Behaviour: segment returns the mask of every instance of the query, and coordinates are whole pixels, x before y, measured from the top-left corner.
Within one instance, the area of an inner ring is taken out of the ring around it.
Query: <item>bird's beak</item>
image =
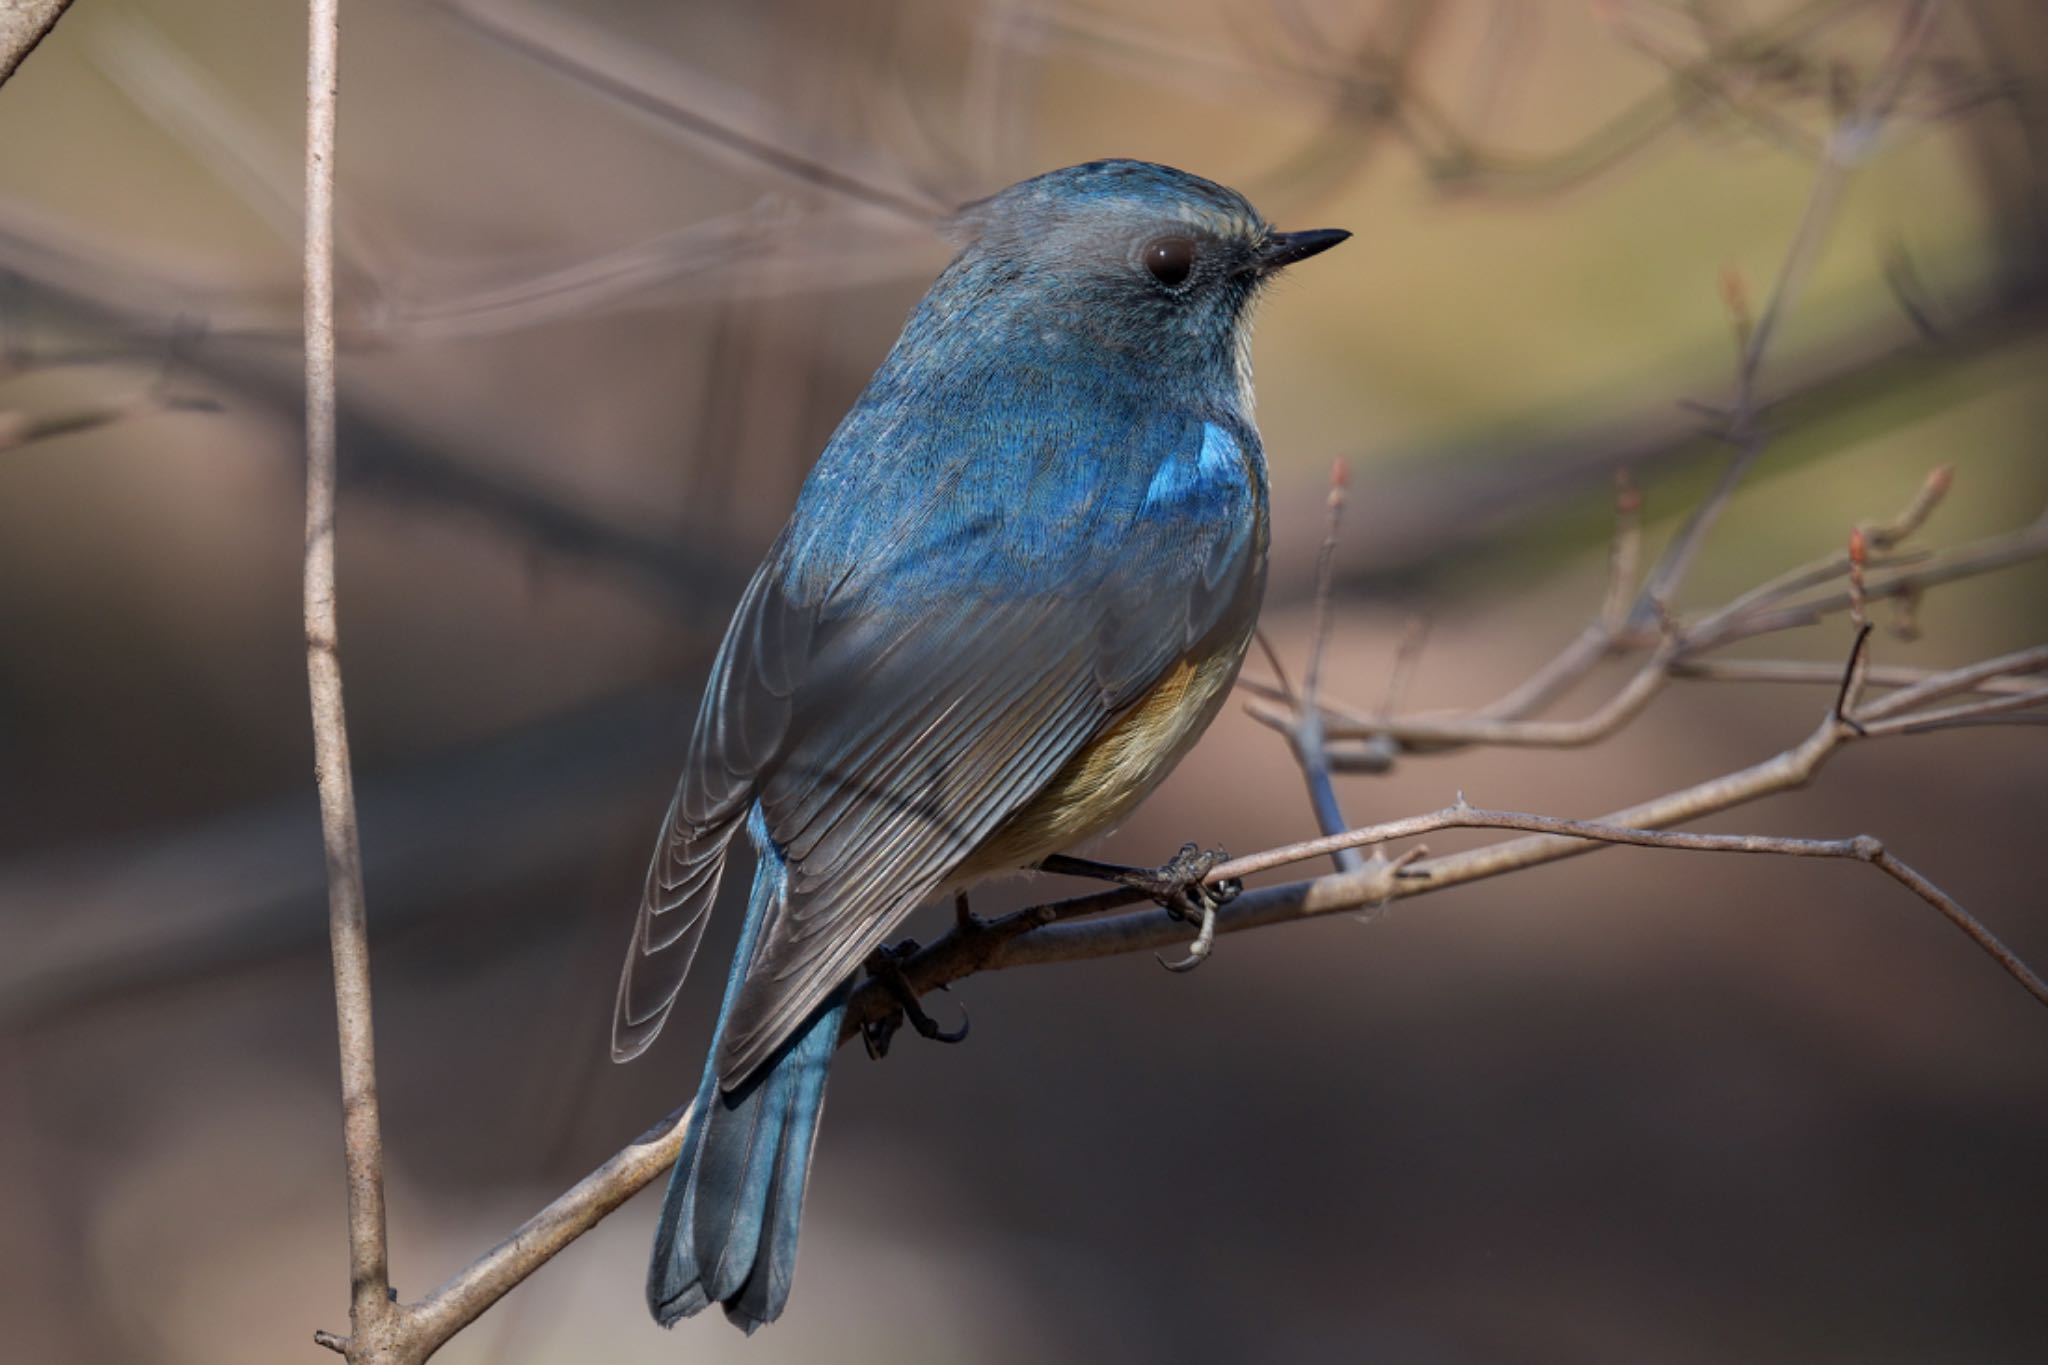
[[[1261,274],[1269,274],[1320,253],[1348,239],[1352,234],[1344,229],[1315,229],[1306,231],[1271,233],[1256,255],[1256,267]]]

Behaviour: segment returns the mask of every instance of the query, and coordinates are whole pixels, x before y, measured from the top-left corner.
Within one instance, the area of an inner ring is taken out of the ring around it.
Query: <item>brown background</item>
[[[444,1352],[448,1362],[791,1360],[2033,1361],[2048,1327],[2048,1019],[1928,909],[1866,869],[1624,849],[1393,909],[1231,939],[1186,979],[1134,958],[970,981],[973,1042],[838,1066],[790,1315],[749,1343],[712,1321],[659,1333],[640,1302],[653,1198],[638,1199]],[[347,233],[342,625],[368,860],[396,1283],[420,1293],[681,1099],[694,1084],[716,973],[694,980],[673,1036],[629,1069],[603,1060],[614,970],[710,649],[809,463],[946,253],[941,242],[594,93],[435,5],[346,6],[340,170]],[[118,358],[8,378],[0,407],[49,417],[168,383],[222,409],[149,416],[0,451],[0,1308],[9,1360],[313,1361],[312,1330],[346,1317],[335,1066],[299,635],[295,217],[303,33],[292,6],[81,4],[0,95],[0,308],[17,352],[117,347]],[[1257,363],[1278,520],[1269,631],[1298,665],[1329,461],[1354,462],[1331,687],[1371,705],[1411,615],[1433,620],[1412,703],[1484,702],[1573,634],[1601,592],[1611,473],[1626,462],[1647,490],[1653,544],[1700,493],[1720,456],[1677,403],[1729,393],[1728,268],[1760,298],[1796,228],[1813,165],[1757,117],[1822,136],[1831,65],[1868,71],[1896,24],[1892,5],[1706,6],[1725,31],[1636,3],[1619,30],[1580,7],[931,3],[569,6],[612,70],[638,63],[688,108],[873,180],[958,200],[1097,154],[1152,156],[1243,187],[1277,223],[1358,234],[1266,303]],[[1956,3],[1882,154],[1856,179],[1766,379],[1798,397],[1683,598],[1708,606],[1895,510],[1935,463],[1958,471],[1928,539],[1948,544],[2021,525],[2044,504],[2039,17],[2028,4]],[[1718,819],[1712,828],[1882,837],[2043,963],[2041,842],[2048,778],[2038,730],[1976,730],[1850,750],[1809,790]],[[1584,816],[1762,758],[1805,735],[1826,702],[1816,689],[1685,687],[1599,749],[1424,758],[1342,789],[1356,821],[1473,801]],[[1105,854],[1153,863],[1189,838],[1248,852],[1313,828],[1284,746],[1234,710]],[[1747,113],[1702,106],[1597,167],[1555,153],[1680,86],[1627,35],[1685,54],[1790,17],[1804,27],[1772,80],[1729,58]],[[2040,566],[1936,594],[1920,642],[1879,641],[1885,660],[1939,666],[2042,639]],[[1499,158],[1461,178],[1369,114],[1367,40],[1402,53],[1402,81]],[[486,297],[646,243],[647,273],[538,304]],[[1884,276],[1904,260],[1935,335],[1915,331]],[[1764,651],[1840,658],[1840,623]]]

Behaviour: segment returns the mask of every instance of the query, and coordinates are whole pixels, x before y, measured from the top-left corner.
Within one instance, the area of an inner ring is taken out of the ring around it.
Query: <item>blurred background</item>
[[[1696,410],[1734,391],[1733,295],[1759,306],[1799,230],[1835,114],[1866,89],[1901,21],[1897,3],[1140,3],[1136,0],[706,4],[355,1],[343,8],[341,627],[368,874],[395,1283],[422,1294],[690,1093],[719,976],[700,972],[666,1038],[630,1068],[606,1060],[614,976],[711,650],[815,455],[946,255],[931,208],[1104,154],[1165,160],[1243,189],[1276,224],[1357,233],[1266,300],[1256,362],[1276,514],[1267,632],[1299,670],[1332,459],[1352,463],[1326,691],[1373,707],[1412,620],[1430,622],[1406,704],[1475,706],[1509,690],[1580,629],[1602,596],[1617,468],[1643,489],[1654,550],[1724,465]],[[1615,850],[1393,907],[1230,938],[1186,978],[1136,957],[974,978],[934,1008],[972,1010],[971,1043],[839,1058],[789,1316],[749,1342],[713,1319],[659,1332],[640,1292],[656,1200],[638,1198],[446,1348],[446,1361],[2036,1361],[2048,1326],[2048,1018],[1931,909],[1852,865]],[[304,32],[296,6],[81,0],[0,94],[0,1307],[10,1361],[318,1361],[311,1331],[347,1325],[336,1060],[298,605],[302,494],[296,262]],[[1923,539],[1949,545],[2025,526],[2045,504],[2048,12],[2022,0],[1946,4],[1879,141],[1847,181],[1762,376],[1775,432],[1678,601],[1706,609],[1894,512],[1937,464],[1956,474]],[[1853,747],[1809,788],[1707,821],[1718,830],[1883,838],[2042,965],[2048,757],[2035,730],[1976,729]],[[1596,748],[1421,755],[1339,787],[1355,823],[1472,801],[1584,817],[1760,760],[1810,732],[1827,688],[1682,683]],[[1152,865],[1191,838],[1244,853],[1315,831],[1287,746],[1232,707],[1156,799],[1096,853]],[[1879,633],[1880,662],[1948,666],[2042,639],[2048,578],[2038,561],[1929,594],[1915,640]],[[1839,661],[1841,618],[1750,652]],[[1558,710],[1582,715],[1616,685],[1603,671]],[[1048,881],[984,894],[982,911],[1020,904]]]

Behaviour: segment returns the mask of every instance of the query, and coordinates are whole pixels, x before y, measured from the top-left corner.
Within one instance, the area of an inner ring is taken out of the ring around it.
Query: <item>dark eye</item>
[[[1155,278],[1168,287],[1180,286],[1188,277],[1194,264],[1196,245],[1191,239],[1180,236],[1163,236],[1148,242],[1142,250],[1143,264]]]

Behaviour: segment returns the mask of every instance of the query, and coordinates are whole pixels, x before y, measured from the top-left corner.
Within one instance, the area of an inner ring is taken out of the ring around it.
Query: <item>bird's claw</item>
[[[1207,875],[1229,858],[1223,850],[1202,850],[1192,841],[1151,875],[1152,885],[1142,887],[1174,918],[1199,925],[1197,935],[1186,956],[1173,962],[1154,954],[1166,969],[1177,973],[1191,971],[1207,959],[1213,948],[1216,932],[1216,912],[1242,892],[1242,881],[1231,877],[1209,884]]]
[[[863,1043],[871,1058],[878,1060],[886,1056],[894,1036],[906,1021],[919,1036],[939,1043],[956,1044],[968,1038],[971,1023],[963,1006],[961,1024],[954,1030],[945,1029],[925,1011],[902,971],[901,962],[915,953],[919,946],[915,939],[907,939],[896,945],[878,947],[866,963],[869,975],[882,982],[895,1004],[895,1010],[862,1026]]]
[[[1169,971],[1179,973],[1190,971],[1207,959],[1213,947],[1216,929],[1216,903],[1211,900],[1205,902],[1201,915],[1197,935],[1186,956],[1176,961],[1170,961],[1155,953],[1155,958]]]
[[[1155,901],[1174,919],[1199,925],[1197,936],[1186,959],[1161,964],[1176,972],[1190,970],[1206,959],[1213,947],[1216,931],[1216,912],[1241,894],[1242,882],[1234,877],[1208,882],[1210,874],[1229,859],[1222,849],[1204,851],[1191,841],[1157,870],[1125,867],[1064,855],[1051,856],[1037,864],[1042,870],[1109,881],[1140,893]]]
[[[1154,871],[1133,871],[1126,883],[1134,889],[1144,892],[1176,918],[1188,922],[1198,922],[1213,918],[1214,911],[1234,899],[1242,890],[1242,882],[1233,878],[1210,884],[1206,880],[1209,873],[1229,859],[1227,853],[1220,849],[1202,850],[1190,841],[1171,859]]]

